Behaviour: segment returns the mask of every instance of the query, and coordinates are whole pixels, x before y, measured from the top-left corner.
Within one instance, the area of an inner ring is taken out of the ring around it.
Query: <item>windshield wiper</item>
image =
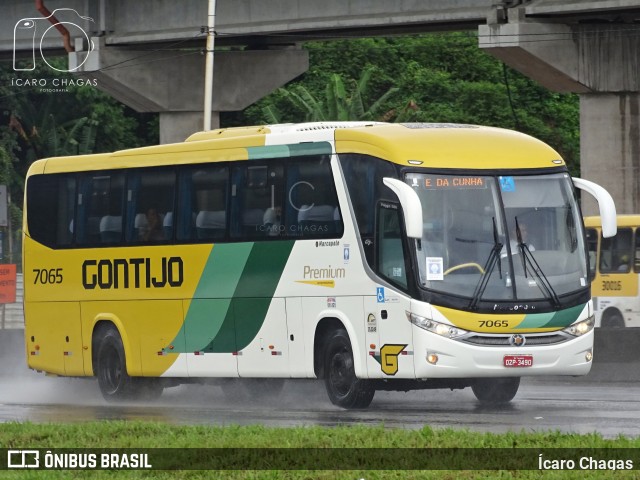
[[[543,272],[529,248],[527,244],[523,242],[522,236],[517,217],[515,217],[515,223],[518,246],[519,247],[522,259],[525,278],[527,277],[527,263],[539,281],[539,287],[546,295],[550,300],[555,308],[560,308],[560,301],[556,293],[551,284]]]
[[[492,217],[493,228],[494,244],[485,264],[483,273],[476,287],[469,305],[469,310],[474,310],[477,308],[477,304],[487,287],[491,274],[497,263],[498,266],[500,278],[502,278],[502,272],[500,254],[504,245],[498,241],[498,233],[496,225],[495,217]]]

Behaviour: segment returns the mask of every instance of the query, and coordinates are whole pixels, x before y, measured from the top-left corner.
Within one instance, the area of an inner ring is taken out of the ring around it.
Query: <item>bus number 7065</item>
[[[62,268],[53,268],[51,269],[33,269],[34,274],[34,284],[59,284],[63,282]]]

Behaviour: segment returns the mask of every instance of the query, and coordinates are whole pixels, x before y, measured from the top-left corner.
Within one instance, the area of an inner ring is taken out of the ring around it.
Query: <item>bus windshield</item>
[[[480,302],[522,302],[545,301],[550,308],[558,308],[562,295],[583,290],[588,287],[586,252],[579,211],[569,175],[562,173],[546,175],[511,176],[467,175],[449,175],[418,173],[408,173],[404,180],[414,188],[420,197],[423,213],[423,236],[415,244],[420,286],[442,295],[469,298],[469,308],[473,309]]]

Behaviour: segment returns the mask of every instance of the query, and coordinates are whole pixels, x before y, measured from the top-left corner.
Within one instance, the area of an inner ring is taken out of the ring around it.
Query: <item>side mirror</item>
[[[410,238],[421,239],[423,230],[422,206],[419,198],[414,189],[402,181],[394,178],[385,177],[382,182],[391,189],[397,196],[404,212],[404,219],[407,236]]]
[[[613,200],[610,194],[604,188],[597,184],[590,181],[578,178],[572,178],[573,182],[576,187],[592,195],[598,201],[602,230],[602,235],[606,238],[615,236],[617,231],[616,208]]]

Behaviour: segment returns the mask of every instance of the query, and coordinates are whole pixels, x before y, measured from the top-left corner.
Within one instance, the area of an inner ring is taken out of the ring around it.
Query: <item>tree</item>
[[[390,88],[379,97],[369,104],[364,103],[369,91],[370,81],[375,71],[375,67],[369,66],[363,70],[360,78],[356,81],[348,81],[351,85],[352,89],[348,92],[342,75],[335,73],[331,75],[325,89],[323,98],[317,99],[303,84],[297,84],[288,89],[281,89],[280,94],[286,99],[299,111],[303,112],[305,121],[339,121],[362,120],[373,120],[380,115],[383,107],[386,103],[399,89],[394,87]],[[263,113],[268,121],[274,123],[282,123],[284,117],[273,104],[267,104],[264,108]]]
[[[563,156],[573,174],[579,173],[579,103],[576,95],[551,92],[503,64],[479,48],[477,35],[469,32],[455,32],[402,37],[310,42],[304,45],[310,52],[310,68],[305,74],[239,114],[222,116],[226,125],[239,125],[281,122],[297,122],[323,118],[337,119],[351,108],[354,87],[365,72],[371,72],[366,91],[360,91],[364,105],[372,106],[382,99],[372,116],[349,115],[351,119],[398,121],[444,122],[481,124],[514,129],[530,134],[552,145]],[[327,106],[335,104],[334,99],[341,99],[336,105],[336,115],[329,115]],[[347,91],[341,96],[340,81]],[[395,93],[383,98],[384,93],[391,90]],[[330,85],[334,95],[328,92]]]
[[[157,114],[137,114],[91,85],[79,85],[78,77],[64,72],[58,72],[41,64],[32,72],[20,72],[21,85],[16,85],[13,80],[18,76],[13,70],[10,61],[0,62],[0,168],[3,177],[0,181],[5,182],[9,186],[15,211],[11,213],[13,230],[19,229],[21,222],[21,208],[24,189],[24,178],[31,163],[37,159],[50,156],[69,155],[109,151],[158,143],[158,129]],[[49,86],[55,83],[66,86],[53,92],[42,88],[39,82],[44,82]],[[39,81],[34,84],[29,82],[35,80]]]

